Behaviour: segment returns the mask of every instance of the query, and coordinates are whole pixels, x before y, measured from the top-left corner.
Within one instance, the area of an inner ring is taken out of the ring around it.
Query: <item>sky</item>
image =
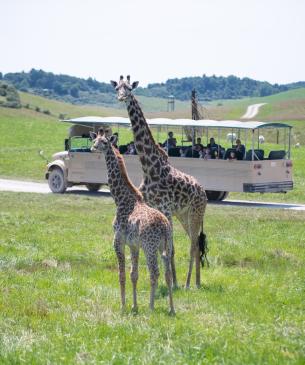
[[[138,80],[141,86],[145,86],[149,83],[166,82],[167,79],[207,75],[249,77],[257,80],[283,84],[305,80],[305,0],[129,0],[0,0],[0,69],[2,73],[28,71],[33,68],[55,73],[87,78],[91,77],[102,82],[107,82],[111,79],[117,80],[120,75],[131,75],[132,80]]]

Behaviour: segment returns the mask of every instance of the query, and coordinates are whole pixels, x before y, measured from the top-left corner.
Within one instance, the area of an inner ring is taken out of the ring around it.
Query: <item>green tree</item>
[[[70,95],[75,98],[78,98],[79,96],[79,90],[77,86],[76,85],[74,86],[70,89]]]

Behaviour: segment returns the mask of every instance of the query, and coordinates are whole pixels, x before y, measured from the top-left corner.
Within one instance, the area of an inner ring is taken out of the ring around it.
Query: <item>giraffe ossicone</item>
[[[171,165],[165,151],[156,143],[139,104],[131,91],[138,86],[138,82],[131,83],[129,76],[125,82],[121,75],[120,82],[110,81],[117,93],[118,100],[126,103],[128,114],[130,119],[134,137],[135,146],[142,166],[143,174],[143,179],[139,189],[142,193],[145,201],[148,205],[157,209],[166,215],[172,226],[172,216],[175,215],[181,223],[188,235],[191,241],[190,256],[189,266],[185,285],[188,289],[190,283],[193,265],[195,259],[196,275],[196,286],[200,287],[200,263],[204,263],[199,258],[206,258],[207,246],[205,236],[203,233],[203,222],[207,199],[205,191],[195,178],[182,172]],[[171,263],[174,285],[176,286],[177,282],[173,250]]]

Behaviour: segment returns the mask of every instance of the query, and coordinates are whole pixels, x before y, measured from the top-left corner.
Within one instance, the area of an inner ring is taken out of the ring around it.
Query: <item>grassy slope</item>
[[[60,113],[64,113],[68,117],[92,115],[113,115],[126,115],[124,104],[117,103],[116,108],[110,108],[88,105],[80,106],[54,100],[27,93],[20,92],[21,100],[23,105],[29,104],[33,110],[37,105],[42,110],[48,110],[57,117]],[[160,111],[167,112],[167,99],[141,96],[136,96],[145,110],[151,112]],[[175,107],[178,111],[186,109],[189,103],[176,100]]]
[[[177,314],[174,319],[167,316],[167,300],[162,271],[156,302],[156,311],[152,314],[148,311],[149,293],[149,280],[142,253],[140,258],[139,301],[139,315],[131,315],[131,284],[127,274],[127,313],[120,314],[119,286],[116,267],[116,260],[111,243],[113,235],[111,224],[114,213],[114,204],[110,198],[84,197],[67,194],[63,196],[9,193],[1,193],[1,206],[6,208],[0,214],[1,229],[0,248],[0,364],[128,364],[276,364],[304,364],[305,358],[304,286],[305,268],[304,212],[280,211],[208,206],[205,227],[209,239],[211,268],[203,270],[203,286],[201,290],[193,289],[186,291],[181,288],[173,293]],[[176,258],[180,285],[185,279],[189,247],[181,227],[175,222]]]

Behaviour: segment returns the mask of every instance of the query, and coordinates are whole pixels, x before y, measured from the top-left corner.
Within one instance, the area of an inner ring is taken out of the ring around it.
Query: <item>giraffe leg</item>
[[[188,289],[189,289],[190,285],[192,270],[194,261],[194,248],[192,244],[191,245],[190,249],[190,253],[189,266],[187,276],[185,284],[185,288]],[[177,216],[178,219],[185,231],[191,239],[188,221],[188,213],[184,213],[182,216],[182,214],[178,215]]]
[[[172,275],[172,284],[174,289],[178,288],[178,284],[177,280],[175,264],[175,253],[174,246],[173,246],[171,255],[170,256],[171,271]]]
[[[195,279],[197,288],[200,288],[201,284],[200,272],[201,268],[200,261],[199,238],[200,231],[202,223],[203,216],[202,216],[194,211],[192,211],[189,217],[189,221],[191,242],[193,258],[193,260],[195,259],[196,278]]]
[[[196,274],[196,286],[200,288],[200,256],[198,244],[198,238],[200,230],[202,216],[195,211],[191,207],[190,210],[182,215],[177,215],[177,217],[184,229],[188,235],[191,241],[190,251],[189,266],[185,286],[186,289],[189,289],[194,262],[195,260]]]
[[[191,243],[190,252],[189,266],[187,276],[185,285],[186,289],[188,289],[190,288],[190,284],[192,272],[194,262],[195,252],[195,248],[193,244],[194,243]]]
[[[158,282],[159,272],[157,254],[158,253],[157,248],[153,250],[151,248],[149,252],[146,250],[145,252],[147,261],[147,265],[149,270],[150,276],[150,282],[151,286],[150,291],[150,310],[154,310],[155,291],[156,291],[157,286]],[[146,247],[148,246],[149,247],[147,244]]]
[[[173,226],[172,217],[170,213],[168,212],[163,212],[168,219],[171,227],[171,234],[172,248],[170,258],[171,270],[172,276],[172,280],[173,288],[178,288],[177,275],[176,276],[175,258],[175,250],[173,242]]]
[[[125,297],[126,273],[125,275],[125,249],[124,245],[117,236],[116,238],[115,236],[114,243],[114,247],[118,261],[119,275],[119,279],[121,295],[121,307],[124,311],[126,302]]]
[[[131,252],[131,266],[130,277],[132,282],[133,290],[133,304],[132,311],[136,313],[137,313],[138,309],[137,302],[137,291],[138,271],[138,267],[139,251],[138,247],[131,246],[133,247],[130,248]]]
[[[175,311],[173,302],[172,285],[172,277],[171,266],[170,262],[171,254],[170,249],[167,249],[166,251],[166,255],[163,254],[165,253],[161,253],[164,264],[165,270],[165,280],[168,288],[169,298],[169,302],[170,310],[169,314],[171,315],[175,315]]]

